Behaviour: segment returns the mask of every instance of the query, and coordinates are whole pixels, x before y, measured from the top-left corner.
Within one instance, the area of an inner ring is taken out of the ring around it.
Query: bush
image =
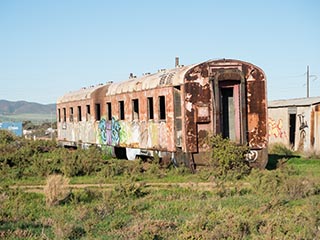
[[[284,144],[282,143],[273,143],[275,144],[270,144],[268,150],[269,150],[269,154],[280,155],[280,156],[289,157],[294,155],[293,151]]]
[[[65,156],[61,156],[62,158],[62,165],[61,170],[63,174],[69,177],[77,176],[90,175],[101,170],[103,163],[103,155],[101,149],[100,149],[96,147],[92,147],[88,149],[78,149],[73,151],[69,151],[67,155]]]
[[[76,216],[74,215],[78,213],[77,212],[71,211],[67,208],[63,208],[59,209],[59,208],[53,212],[52,216],[51,225],[55,238],[56,239],[80,239],[86,235],[86,232],[82,225],[82,224],[78,223],[81,222],[81,216],[79,220],[78,217],[80,216]],[[84,209],[80,209],[77,211],[84,211]]]
[[[211,156],[211,164],[214,169],[219,176],[232,176],[238,179],[250,172],[250,168],[248,164],[245,160],[245,155],[249,150],[248,146],[238,145],[228,139],[224,139],[220,134],[215,136],[209,137],[208,141],[210,146],[212,147]]]
[[[19,138],[17,137],[12,133],[10,131],[4,130],[0,130],[0,144],[6,144],[14,142],[17,139]]]
[[[67,199],[70,194],[70,191],[68,187],[69,181],[69,179],[64,177],[61,175],[52,175],[48,176],[46,185],[44,188],[44,193],[46,198],[46,202],[47,206],[54,206],[59,204]]]
[[[145,183],[127,183],[121,184],[121,183],[117,185],[116,185],[114,189],[114,194],[119,198],[125,199],[129,198],[136,199],[134,198],[139,198],[145,196],[147,193],[147,191],[145,191]]]

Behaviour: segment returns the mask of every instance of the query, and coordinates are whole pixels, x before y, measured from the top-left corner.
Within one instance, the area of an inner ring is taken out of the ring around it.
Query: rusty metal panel
[[[260,148],[266,147],[267,143],[267,115],[267,111],[264,110],[267,108],[266,99],[260,97],[265,95],[265,82],[253,81],[248,81],[247,84],[248,98],[247,96],[248,106],[248,141],[250,146]]]
[[[199,149],[198,143],[199,137],[198,131],[197,122],[207,123],[205,127],[203,124],[202,128],[206,129],[209,133],[211,124],[210,123],[210,117],[208,113],[211,111],[212,92],[211,92],[209,80],[208,76],[209,72],[208,65],[205,63],[197,66],[188,71],[185,76],[184,95],[185,129],[186,152],[197,152]]]
[[[202,140],[210,133],[216,134],[222,132],[221,110],[221,99],[220,84],[224,82],[240,87],[234,88],[236,92],[234,93],[235,103],[239,102],[239,108],[235,106],[239,113],[235,115],[234,121],[240,121],[241,125],[237,128],[241,139],[240,143],[247,143],[254,149],[262,149],[259,153],[255,150],[250,156],[253,161],[259,162],[260,166],[264,167],[267,160],[267,110],[266,87],[266,81],[265,76],[262,70],[251,64],[236,60],[222,60],[209,61],[196,66],[190,69],[185,76],[185,90],[184,94],[185,108],[185,131],[186,151],[196,153],[206,149],[206,146],[202,145]],[[210,114],[207,114],[209,109]]]

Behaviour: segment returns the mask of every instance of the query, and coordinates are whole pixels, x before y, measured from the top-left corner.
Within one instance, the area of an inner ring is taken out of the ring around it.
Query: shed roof
[[[281,108],[285,107],[302,106],[309,106],[313,105],[318,104],[320,103],[320,97],[310,97],[308,98],[298,98],[281,100],[277,100],[269,101],[268,104],[268,108]]]

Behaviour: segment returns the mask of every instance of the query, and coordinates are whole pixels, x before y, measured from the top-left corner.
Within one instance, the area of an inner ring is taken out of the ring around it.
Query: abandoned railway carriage
[[[156,154],[162,158],[184,163],[195,166],[207,163],[203,153],[207,153],[209,147],[204,141],[209,134],[219,134],[239,144],[249,144],[251,151],[246,157],[254,167],[265,167],[267,160],[267,115],[266,78],[264,72],[259,68],[249,63],[237,60],[212,60],[197,64],[180,67],[176,58],[176,68],[169,70],[161,70],[153,74],[146,74],[138,78],[131,74],[130,79],[119,83],[108,83],[90,87],[66,94],[57,101],[58,140],[62,144],[68,146],[83,146],[95,144],[109,147],[117,157],[133,159],[138,155],[154,156]]]

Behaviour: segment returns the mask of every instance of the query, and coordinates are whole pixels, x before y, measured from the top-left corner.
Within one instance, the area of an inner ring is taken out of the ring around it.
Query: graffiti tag
[[[105,119],[101,119],[98,125],[98,129],[99,133],[98,132],[99,139],[101,144],[105,144],[107,140],[106,129],[106,121]]]
[[[118,145],[120,142],[120,132],[121,128],[118,120],[116,120],[113,116],[112,118],[111,131],[111,135],[112,145]]]
[[[304,114],[298,114],[300,126],[299,127],[300,133],[300,137],[298,147],[298,151],[303,151],[304,149],[304,143],[306,140],[306,133],[305,128],[308,128],[308,124],[306,120],[303,119],[305,118]]]
[[[258,151],[254,150],[250,150],[246,155],[245,157],[246,161],[250,162],[251,163],[256,161],[258,157]]]
[[[287,134],[285,130],[283,130],[283,123],[282,119],[280,119],[277,121],[271,118],[268,118],[269,136],[269,137],[272,136],[276,138],[287,138]]]

